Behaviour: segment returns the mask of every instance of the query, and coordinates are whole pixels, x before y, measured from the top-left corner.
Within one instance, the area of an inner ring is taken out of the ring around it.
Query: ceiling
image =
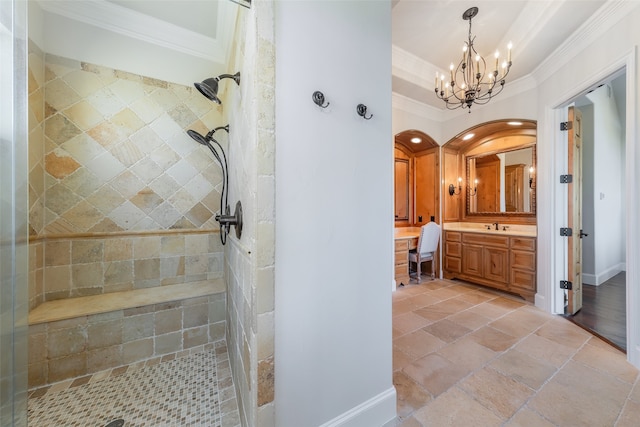
[[[503,0],[499,1],[485,0],[392,0],[393,93],[439,109],[445,109],[444,102],[436,98],[434,91],[435,73],[448,73],[449,64],[453,62],[457,65],[461,59],[462,47],[468,36],[469,22],[462,19],[462,14],[470,7],[478,7],[479,12],[472,20],[472,35],[476,37],[474,47],[485,58],[492,57],[495,51],[499,49],[502,59],[506,53],[508,43],[512,41],[512,65],[506,84],[531,76],[543,62],[608,1],[604,0]]]

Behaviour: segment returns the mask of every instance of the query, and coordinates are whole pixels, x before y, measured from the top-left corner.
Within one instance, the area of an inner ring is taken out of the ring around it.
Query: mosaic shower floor
[[[240,421],[225,341],[220,341],[198,352],[153,364],[141,364],[115,369],[107,374],[102,373],[47,388],[31,391],[28,402],[28,425],[40,427],[102,427],[115,420],[124,419],[123,427],[184,427],[188,426],[239,427]]]

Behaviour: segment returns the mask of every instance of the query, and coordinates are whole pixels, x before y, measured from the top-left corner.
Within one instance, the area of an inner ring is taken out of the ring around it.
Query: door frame
[[[627,233],[626,250],[627,284],[626,289],[627,335],[627,360],[640,369],[640,283],[640,268],[636,267],[640,258],[640,228],[633,219],[640,217],[640,199],[637,195],[640,190],[640,151],[634,147],[637,134],[637,112],[636,105],[638,85],[637,78],[637,50],[634,46],[628,53],[593,76],[571,87],[553,103],[543,108],[546,125],[544,135],[540,135],[540,139],[545,138],[549,143],[549,149],[539,149],[539,170],[542,166],[549,174],[542,174],[539,186],[546,189],[551,196],[544,204],[547,209],[539,209],[539,234],[548,238],[538,239],[538,287],[539,291],[536,297],[536,305],[556,314],[562,314],[564,310],[564,291],[559,288],[559,282],[567,277],[568,239],[559,236],[559,229],[566,226],[568,193],[566,185],[559,183],[559,176],[566,173],[568,157],[565,141],[566,135],[560,128],[560,123],[567,120],[567,106],[601,82],[618,74],[626,73],[626,123],[625,132],[626,184],[626,229]]]

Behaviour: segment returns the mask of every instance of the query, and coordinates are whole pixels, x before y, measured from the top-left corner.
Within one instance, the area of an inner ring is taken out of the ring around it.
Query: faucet
[[[499,230],[499,226],[498,222],[496,222],[491,224],[495,225],[495,230]]]

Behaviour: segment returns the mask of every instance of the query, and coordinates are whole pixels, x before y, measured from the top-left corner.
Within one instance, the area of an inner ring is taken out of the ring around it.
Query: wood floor
[[[598,286],[588,285],[583,285],[583,305],[581,310],[573,316],[567,316],[567,318],[578,325],[602,338],[622,351],[626,352],[626,273],[622,272]]]

